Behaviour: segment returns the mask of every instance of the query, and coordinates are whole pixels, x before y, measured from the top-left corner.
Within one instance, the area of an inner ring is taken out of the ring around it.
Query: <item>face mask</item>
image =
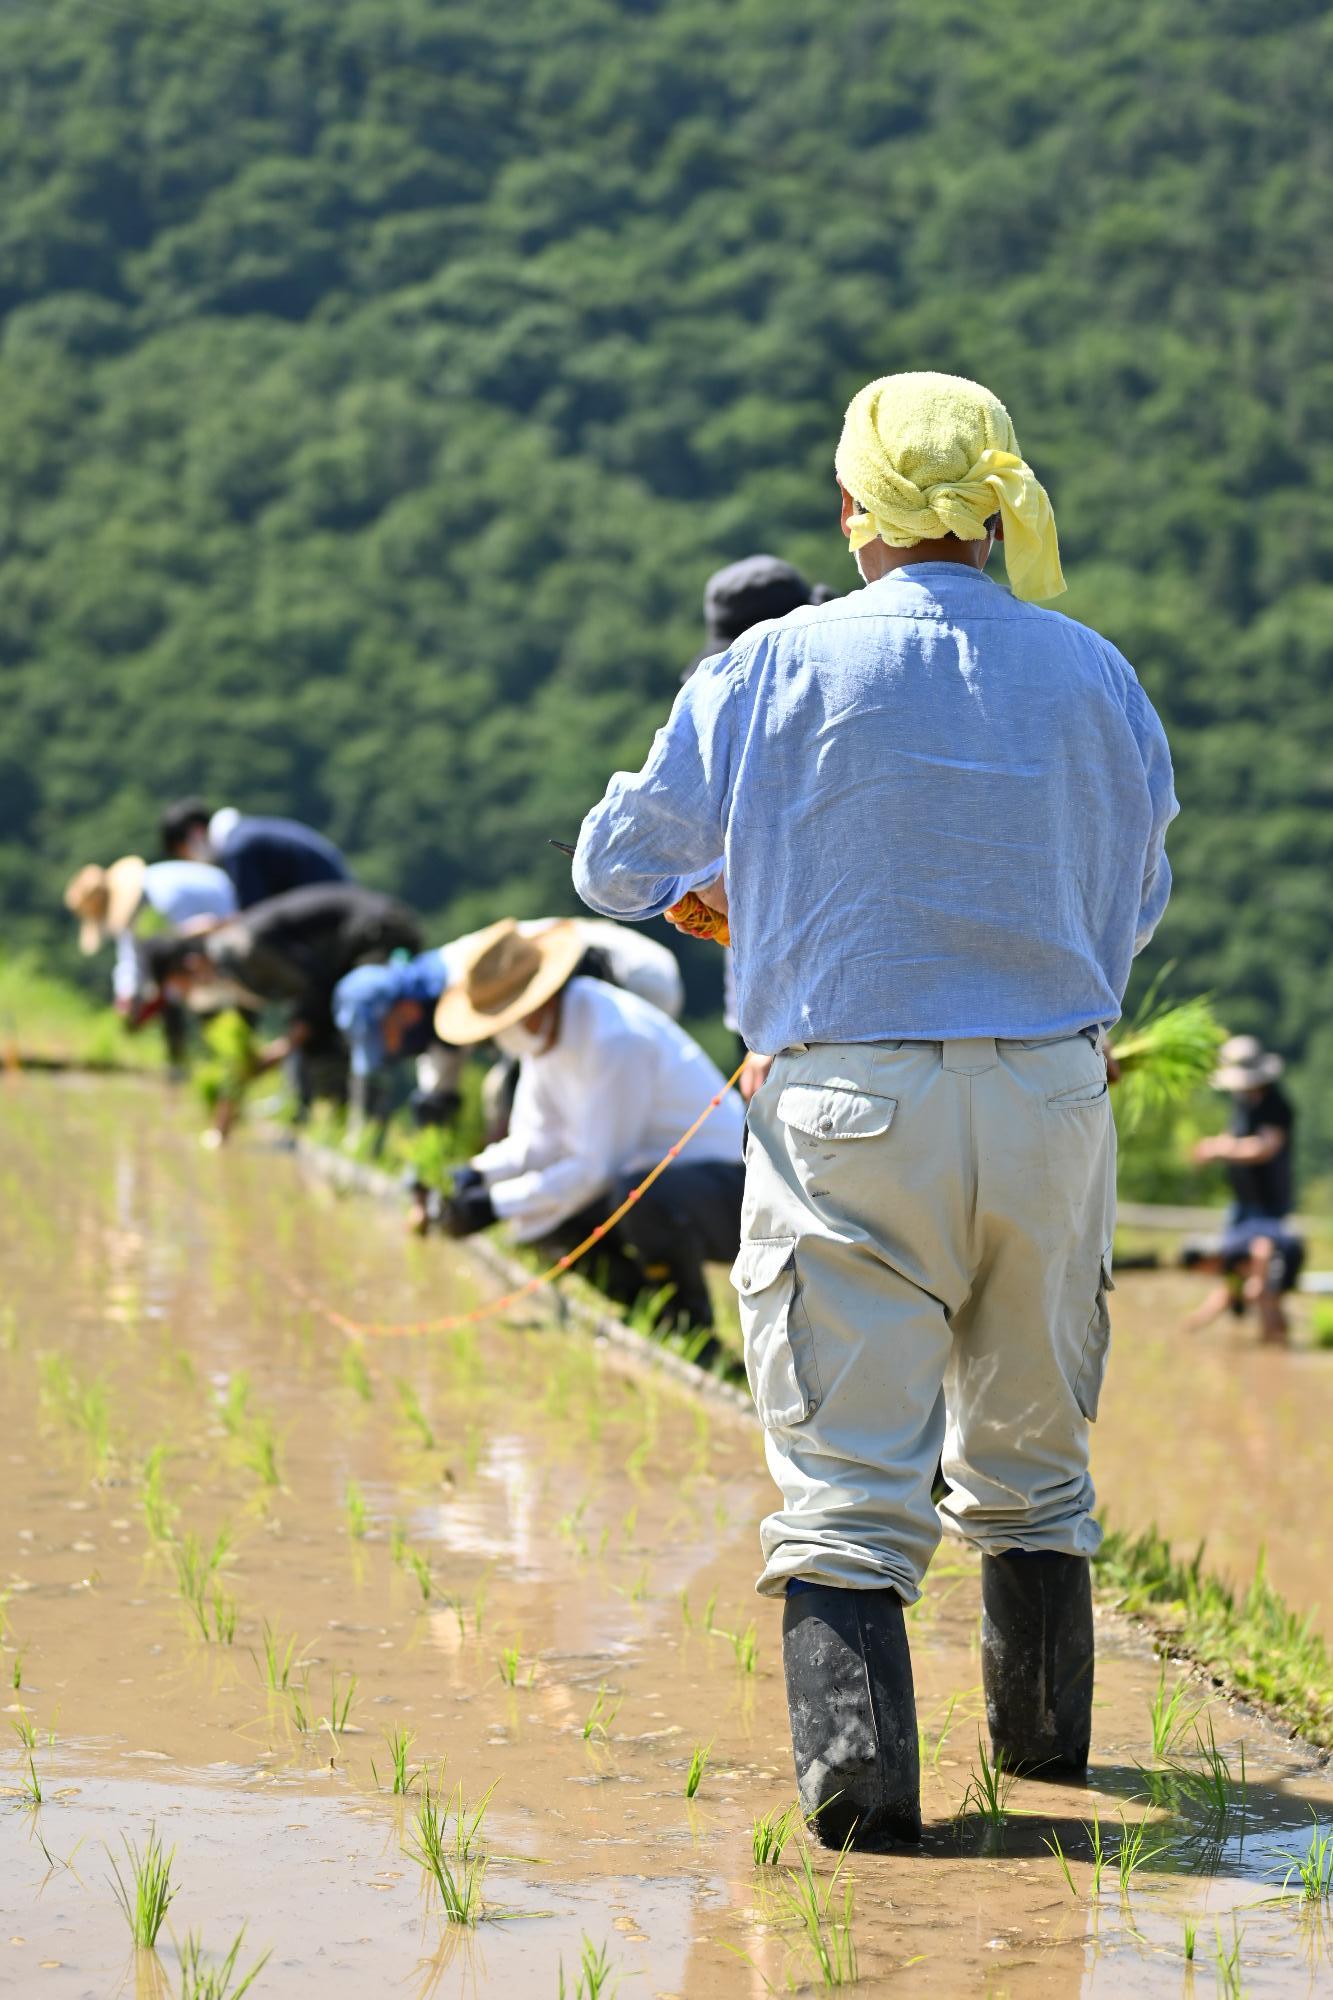
[[[545,1035],[534,1032],[521,1022],[493,1034],[492,1040],[504,1055],[512,1059],[521,1060],[545,1053],[547,1043]]]

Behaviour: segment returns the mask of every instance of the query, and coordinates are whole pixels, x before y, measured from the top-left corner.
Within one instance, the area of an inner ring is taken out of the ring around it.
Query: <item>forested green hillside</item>
[[[11,0],[0,13],[0,660],[7,726],[0,752],[0,893],[8,939],[72,952],[57,893],[72,865],[149,843],[158,801],[185,790],[314,819],[366,873],[448,922],[561,906],[570,891],[547,835],[570,835],[613,764],[638,760],[697,638],[699,592],[711,566],[766,546],[843,588],[855,580],[835,530],[830,458],[845,398],[871,373],[929,365],[981,376],[1003,395],[1056,503],[1071,591],[1060,607],[1105,629],[1134,661],[1172,729],[1184,811],[1172,846],[1179,888],[1155,954],[1304,1064],[1305,1136],[1315,1159],[1333,1134],[1329,641],[1333,631],[1333,400],[1328,241],[1330,14],[1323,0],[1033,0],[1019,6],[770,0]]]

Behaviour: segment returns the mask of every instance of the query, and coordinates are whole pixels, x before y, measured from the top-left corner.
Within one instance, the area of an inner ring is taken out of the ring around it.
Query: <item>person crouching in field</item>
[[[575,1247],[676,1143],[726,1081],[705,1053],[669,1016],[634,993],[577,973],[587,945],[579,921],[562,921],[527,936],[509,919],[476,936],[435,1014],[436,1034],[455,1048],[489,1042],[521,1064],[507,1134],[462,1168],[440,1213],[444,1232],[459,1239],[504,1220],[516,1239],[555,1259]],[[715,1324],[704,1264],[734,1261],[740,1239],[743,1107],[729,1093],[683,1152],[589,1256],[585,1272],[613,1298],[627,1304],[670,1287],[662,1319],[705,1331]]]
[[[357,965],[387,958],[395,951],[419,952],[423,940],[415,915],[393,899],[355,883],[330,881],[299,888],[243,910],[204,935],[149,940],[144,952],[149,974],[168,997],[187,1001],[200,988],[216,996],[230,992],[237,1006],[281,1008],[287,1015],[285,1030],[257,1056],[255,1074],[285,1062],[300,1109],[305,1110],[314,1097],[344,1097],[348,1059],[332,1015],[333,994],[340,979]],[[215,1109],[213,1131],[224,1139],[235,1119],[236,1101],[224,1097]]]
[[[759,627],[689,678],[639,774],[618,773],[583,824],[573,867],[576,890],[604,915],[643,920],[694,891],[729,915],[742,1033],[749,1048],[780,1052],[750,1108],[742,1247],[735,1267],[749,1375],[781,1504],[763,1525],[761,1592],[783,1600],[784,1661],[799,1797],[821,1841],[869,1845],[921,1835],[917,1723],[905,1620],[944,1527],[982,1551],[982,1673],[993,1749],[1009,1770],[1081,1773],[1089,1756],[1094,1652],[1089,1557],[1099,1544],[1088,1450],[1107,1354],[1115,1144],[1101,1041],[1169,895],[1164,833],[1176,810],[1166,736],[1130,665],[1098,634],[1028,602],[1063,590],[1052,512],[996,396],[963,378],[920,372],[871,382],[849,405],[835,460],[843,528],[867,588]],[[983,574],[1002,538],[1012,597]],[[936,1511],[931,1488],[940,1453],[947,1490]]]

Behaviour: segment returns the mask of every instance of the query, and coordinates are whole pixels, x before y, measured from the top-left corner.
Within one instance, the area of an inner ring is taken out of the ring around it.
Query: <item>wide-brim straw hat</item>
[[[505,919],[478,933],[454,982],[444,992],[435,1011],[435,1032],[442,1042],[462,1047],[485,1041],[536,1011],[565,985],[585,952],[585,941],[575,920],[562,920],[534,935],[523,935],[514,919]]]
[[[107,938],[115,936],[129,929],[142,899],[146,863],[140,856],[125,856],[106,869],[91,863],[78,871],[66,887],[63,898],[65,905],[80,922],[79,948],[86,956],[95,953]]]
[[[1219,1066],[1211,1078],[1213,1087],[1222,1091],[1237,1091],[1258,1088],[1277,1079],[1283,1073],[1284,1063],[1280,1056],[1266,1051],[1258,1038],[1250,1035],[1238,1035],[1228,1039],[1219,1050]]]

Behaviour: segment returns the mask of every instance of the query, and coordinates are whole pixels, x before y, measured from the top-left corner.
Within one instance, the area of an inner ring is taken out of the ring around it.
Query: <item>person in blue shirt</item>
[[[1099,1543],[1087,1450],[1108,1350],[1115,1146],[1103,1049],[1137,953],[1153,933],[1170,894],[1164,835],[1176,809],[1167,739],[1130,665],[1104,637],[1032,602],[1064,589],[1051,507],[996,396],[962,378],[924,372],[880,378],[852,399],[835,458],[843,529],[866,588],[757,626],[687,680],[639,773],[617,773],[581,827],[573,882],[591,908],[624,920],[662,915],[691,890],[728,914],[742,1034],[749,1048],[780,1053],[750,1108],[741,1250],[735,1268],[749,1376],[782,1504],[763,1525],[761,1592],[783,1599],[784,1660],[799,1795],[820,1840],[871,1845],[920,1837],[918,1739],[903,1607],[914,1600],[943,1528],[982,1551],[982,1669],[993,1749],[1009,1769],[1080,1773],[1090,1752],[1093,1644],[1089,1557]],[[1003,541],[1010,593],[984,574],[995,542]],[[947,1490],[936,1509],[930,1489],[940,1459]]]
[[[211,813],[203,800],[186,798],[165,809],[161,821],[162,843],[167,856],[213,863],[231,879],[238,907],[244,910],[288,891],[317,883],[351,880],[351,872],[338,848],[317,830],[291,819],[238,813],[233,807]]]

